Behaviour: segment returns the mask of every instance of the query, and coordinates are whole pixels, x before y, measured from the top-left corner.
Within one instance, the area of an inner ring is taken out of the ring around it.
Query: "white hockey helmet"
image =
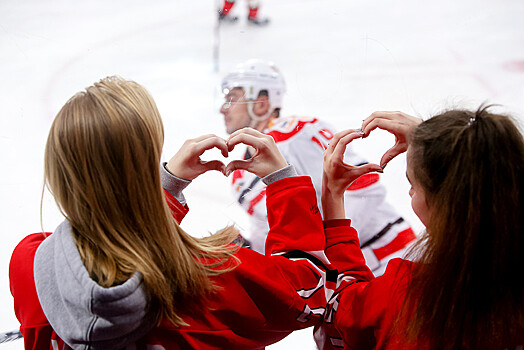
[[[255,100],[258,96],[261,90],[267,90],[268,94],[268,98],[272,108],[281,108],[283,95],[286,91],[286,86],[282,75],[277,67],[272,62],[255,59],[251,59],[237,65],[234,70],[227,74],[222,81],[222,91],[230,90],[236,87],[240,87],[244,89],[246,99],[251,100]]]

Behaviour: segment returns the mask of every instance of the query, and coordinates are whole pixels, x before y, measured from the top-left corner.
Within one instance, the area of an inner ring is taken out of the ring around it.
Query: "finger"
[[[387,120],[393,122],[398,122],[400,125],[404,119],[405,120],[408,118],[414,118],[399,111],[377,111],[372,113],[369,117],[364,120],[361,128],[364,133],[364,137],[368,136],[370,131],[376,128],[371,129],[367,127],[369,124],[378,119]]]
[[[200,155],[204,153],[205,151],[210,149],[215,148],[219,149],[224,157],[227,157],[228,153],[228,148],[225,140],[217,136],[213,136],[199,141],[194,144],[194,153]]]
[[[358,138],[361,138],[363,136],[357,131],[353,130],[348,134],[340,139],[340,140],[335,147],[334,151],[333,152],[333,157],[343,160],[345,151],[346,151],[347,145],[354,140]]]
[[[346,176],[350,179],[354,179],[347,183],[346,189],[348,187],[355,181],[360,177],[368,173],[374,172],[378,172],[382,173],[383,171],[381,167],[375,164],[369,163],[367,164],[356,167],[353,167],[347,172],[348,176]]]
[[[359,178],[364,175],[371,172],[378,172],[382,173],[382,171],[381,167],[375,164],[367,164],[360,166],[356,167],[352,167],[345,173],[347,174],[343,176],[344,188],[347,188]]]
[[[253,147],[257,149],[261,147],[264,139],[267,135],[262,134],[254,135],[250,133],[239,133],[234,136],[230,137],[227,142],[227,146],[229,151],[230,151],[238,144],[242,143]]]
[[[378,118],[385,119],[389,119],[391,116],[391,112],[385,111],[375,111],[369,116],[365,119],[363,121],[361,130],[362,129],[363,130],[374,120]]]
[[[372,172],[377,172],[382,173],[383,171],[382,167],[376,164],[371,163],[367,163],[369,164],[366,164],[356,167],[356,171],[358,172],[359,176]]]
[[[206,134],[197,137],[189,141],[198,142],[199,142],[206,139],[214,137],[219,137],[214,134]]]
[[[402,112],[398,111],[374,111],[370,116],[363,120],[363,127],[370,123],[373,120],[378,118],[385,119],[393,120],[397,119],[397,120],[405,118],[414,118]]]
[[[225,168],[225,175],[228,176],[234,171],[237,170],[245,170],[249,171],[249,170],[251,163],[251,159],[249,160],[235,160],[230,162]]]
[[[380,166],[383,168],[394,158],[407,150],[406,147],[404,147],[398,144],[397,144],[391,148],[387,151],[386,151],[382,157],[380,162]]]
[[[363,135],[364,138],[368,136],[369,136],[370,132],[377,128],[378,126],[378,119],[371,117],[366,118],[363,123],[361,128]]]
[[[215,170],[221,172],[225,174],[226,166],[221,162],[217,160],[213,160],[211,161],[207,161],[201,162],[201,163],[205,170],[204,172],[210,171],[211,170]]]
[[[423,120],[417,117],[414,117],[405,113],[398,111],[378,111],[380,112],[375,112],[363,121],[362,130],[368,130],[368,125],[372,123],[375,119],[385,119],[403,126],[406,133],[410,129],[420,124]],[[369,132],[364,136],[364,137],[368,136]],[[369,129],[370,132],[373,129]]]
[[[362,129],[363,137],[367,137],[371,131],[377,128],[387,131],[395,135],[401,135],[406,136],[408,130],[405,125],[398,121],[394,120],[381,118],[378,118],[373,120]]]
[[[249,127],[245,127],[247,128],[243,128],[236,131],[231,134],[228,140],[240,134],[248,134],[254,136],[262,136],[266,135],[264,134],[259,131]]]
[[[362,129],[363,137],[368,137],[371,132],[372,131],[378,128],[382,128],[389,123],[391,125],[391,121],[387,119],[381,118],[375,118],[365,125],[363,123]]]
[[[328,153],[333,153],[338,143],[342,138],[355,131],[356,130],[351,129],[347,129],[339,132],[335,134],[331,140],[329,142],[328,147],[327,149]]]

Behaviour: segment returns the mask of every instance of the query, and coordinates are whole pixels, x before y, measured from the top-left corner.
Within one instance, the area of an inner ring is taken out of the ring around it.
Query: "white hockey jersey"
[[[385,202],[385,188],[379,181],[379,175],[374,173],[364,175],[355,181],[346,191],[346,216],[352,220],[352,226],[357,229],[362,249],[368,265],[375,275],[381,275],[385,270],[388,261],[393,258],[402,256],[406,248],[416,237],[408,223],[404,221],[391,205]],[[329,141],[334,135],[333,128],[326,123],[314,118],[291,117],[284,119],[277,119],[265,132],[273,137],[287,162],[294,165],[299,175],[309,175],[316,190],[319,208],[322,208],[320,199],[323,167],[323,154]],[[232,181],[234,196],[250,217],[250,231],[245,235],[253,250],[264,253],[265,242],[268,231],[265,190],[265,185],[258,177],[243,170],[233,172]],[[351,150],[349,145],[345,154],[345,162],[352,165],[366,164],[366,160]],[[246,158],[250,158],[247,151]]]

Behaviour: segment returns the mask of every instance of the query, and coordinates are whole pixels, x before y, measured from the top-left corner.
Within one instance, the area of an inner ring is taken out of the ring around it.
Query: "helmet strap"
[[[256,102],[257,101],[250,100],[248,103],[247,108],[248,114],[251,119],[251,120],[248,126],[254,128],[259,123],[268,120],[271,116],[274,110],[274,109],[271,104],[268,110],[268,112],[263,115],[259,116],[255,114],[253,109]]]

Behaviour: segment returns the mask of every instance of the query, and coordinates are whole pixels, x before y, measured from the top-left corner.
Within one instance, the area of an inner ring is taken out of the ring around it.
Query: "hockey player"
[[[248,5],[248,10],[249,12],[247,18],[248,23],[253,25],[264,26],[269,24],[269,18],[265,17],[259,17],[258,13],[260,5],[260,0],[246,0]],[[233,7],[235,3],[235,0],[225,0],[222,8],[219,12],[219,21],[224,22],[229,22],[233,23],[238,21],[238,16],[231,15],[230,12]]]
[[[223,115],[227,133],[232,133],[241,128],[248,126],[268,134],[274,138],[281,152],[289,163],[295,166],[299,174],[311,176],[316,190],[319,203],[322,178],[323,153],[334,132],[332,127],[319,119],[295,117],[279,118],[283,96],[286,90],[285,82],[281,73],[273,63],[252,59],[240,64],[223,78],[222,87],[225,96],[225,100],[220,110]],[[346,210],[359,234],[361,244],[368,266],[377,275],[381,275],[390,259],[401,256],[407,246],[415,239],[415,235],[410,227],[391,205],[385,201],[386,190],[379,180],[379,174],[373,173],[362,177],[347,188],[346,195],[348,197]],[[237,200],[250,217],[250,231],[246,238],[253,250],[263,253],[265,241],[268,230],[265,196],[266,187],[258,177],[239,169],[232,176],[233,190]],[[359,166],[368,162],[349,148],[346,153],[346,160],[350,164]],[[253,150],[248,148],[245,153],[246,160],[253,155]]]

